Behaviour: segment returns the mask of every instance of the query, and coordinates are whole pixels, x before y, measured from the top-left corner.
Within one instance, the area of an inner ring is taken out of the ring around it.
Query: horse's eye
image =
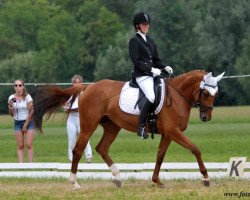
[[[207,98],[208,96],[209,98],[209,94],[210,95],[208,91],[204,90],[203,95],[203,96]]]

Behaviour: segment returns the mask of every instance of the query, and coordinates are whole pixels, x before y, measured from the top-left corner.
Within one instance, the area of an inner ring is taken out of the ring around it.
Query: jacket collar
[[[137,32],[147,43],[147,39],[146,34],[143,34],[143,33],[139,31]]]
[[[145,41],[139,33],[136,33],[136,35],[143,43],[144,44],[149,47],[149,46],[148,42]],[[146,35],[147,41],[148,41],[148,37]]]

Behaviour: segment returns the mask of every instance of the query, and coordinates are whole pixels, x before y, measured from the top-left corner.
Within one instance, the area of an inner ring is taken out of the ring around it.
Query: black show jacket
[[[146,36],[147,43],[144,39],[143,39],[141,35],[137,33],[134,37],[130,39],[129,44],[129,54],[132,61],[134,65],[134,77],[147,76],[152,76],[151,69],[153,67],[161,69],[164,69],[166,66],[161,61],[158,56],[158,53],[154,42],[153,39],[148,36]]]

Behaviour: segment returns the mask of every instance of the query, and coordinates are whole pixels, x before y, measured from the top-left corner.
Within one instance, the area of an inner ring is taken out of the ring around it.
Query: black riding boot
[[[148,137],[148,135],[145,130],[145,126],[147,121],[149,111],[152,104],[147,98],[140,112],[139,121],[139,127],[138,125],[137,135],[144,139],[147,139]]]

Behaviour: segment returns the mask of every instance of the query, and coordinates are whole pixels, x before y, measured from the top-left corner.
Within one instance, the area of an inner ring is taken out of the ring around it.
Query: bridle
[[[197,92],[200,91],[199,96],[197,101],[193,103],[192,104],[193,107],[199,108],[200,112],[201,111],[213,110],[213,106],[214,108],[213,103],[211,106],[207,106],[203,105],[201,100],[202,94],[204,91],[204,89],[199,88],[197,91]]]
[[[183,94],[170,84],[170,79],[168,79],[168,85],[172,87],[175,91],[187,101],[191,107],[199,108],[200,112],[203,112],[209,110],[213,110],[213,104],[209,106],[204,105],[201,100],[202,95],[204,91],[204,89],[199,88],[195,93],[194,91],[194,96],[198,91],[199,93],[198,100],[193,102],[185,96]],[[209,87],[213,87],[215,86],[205,85]]]

